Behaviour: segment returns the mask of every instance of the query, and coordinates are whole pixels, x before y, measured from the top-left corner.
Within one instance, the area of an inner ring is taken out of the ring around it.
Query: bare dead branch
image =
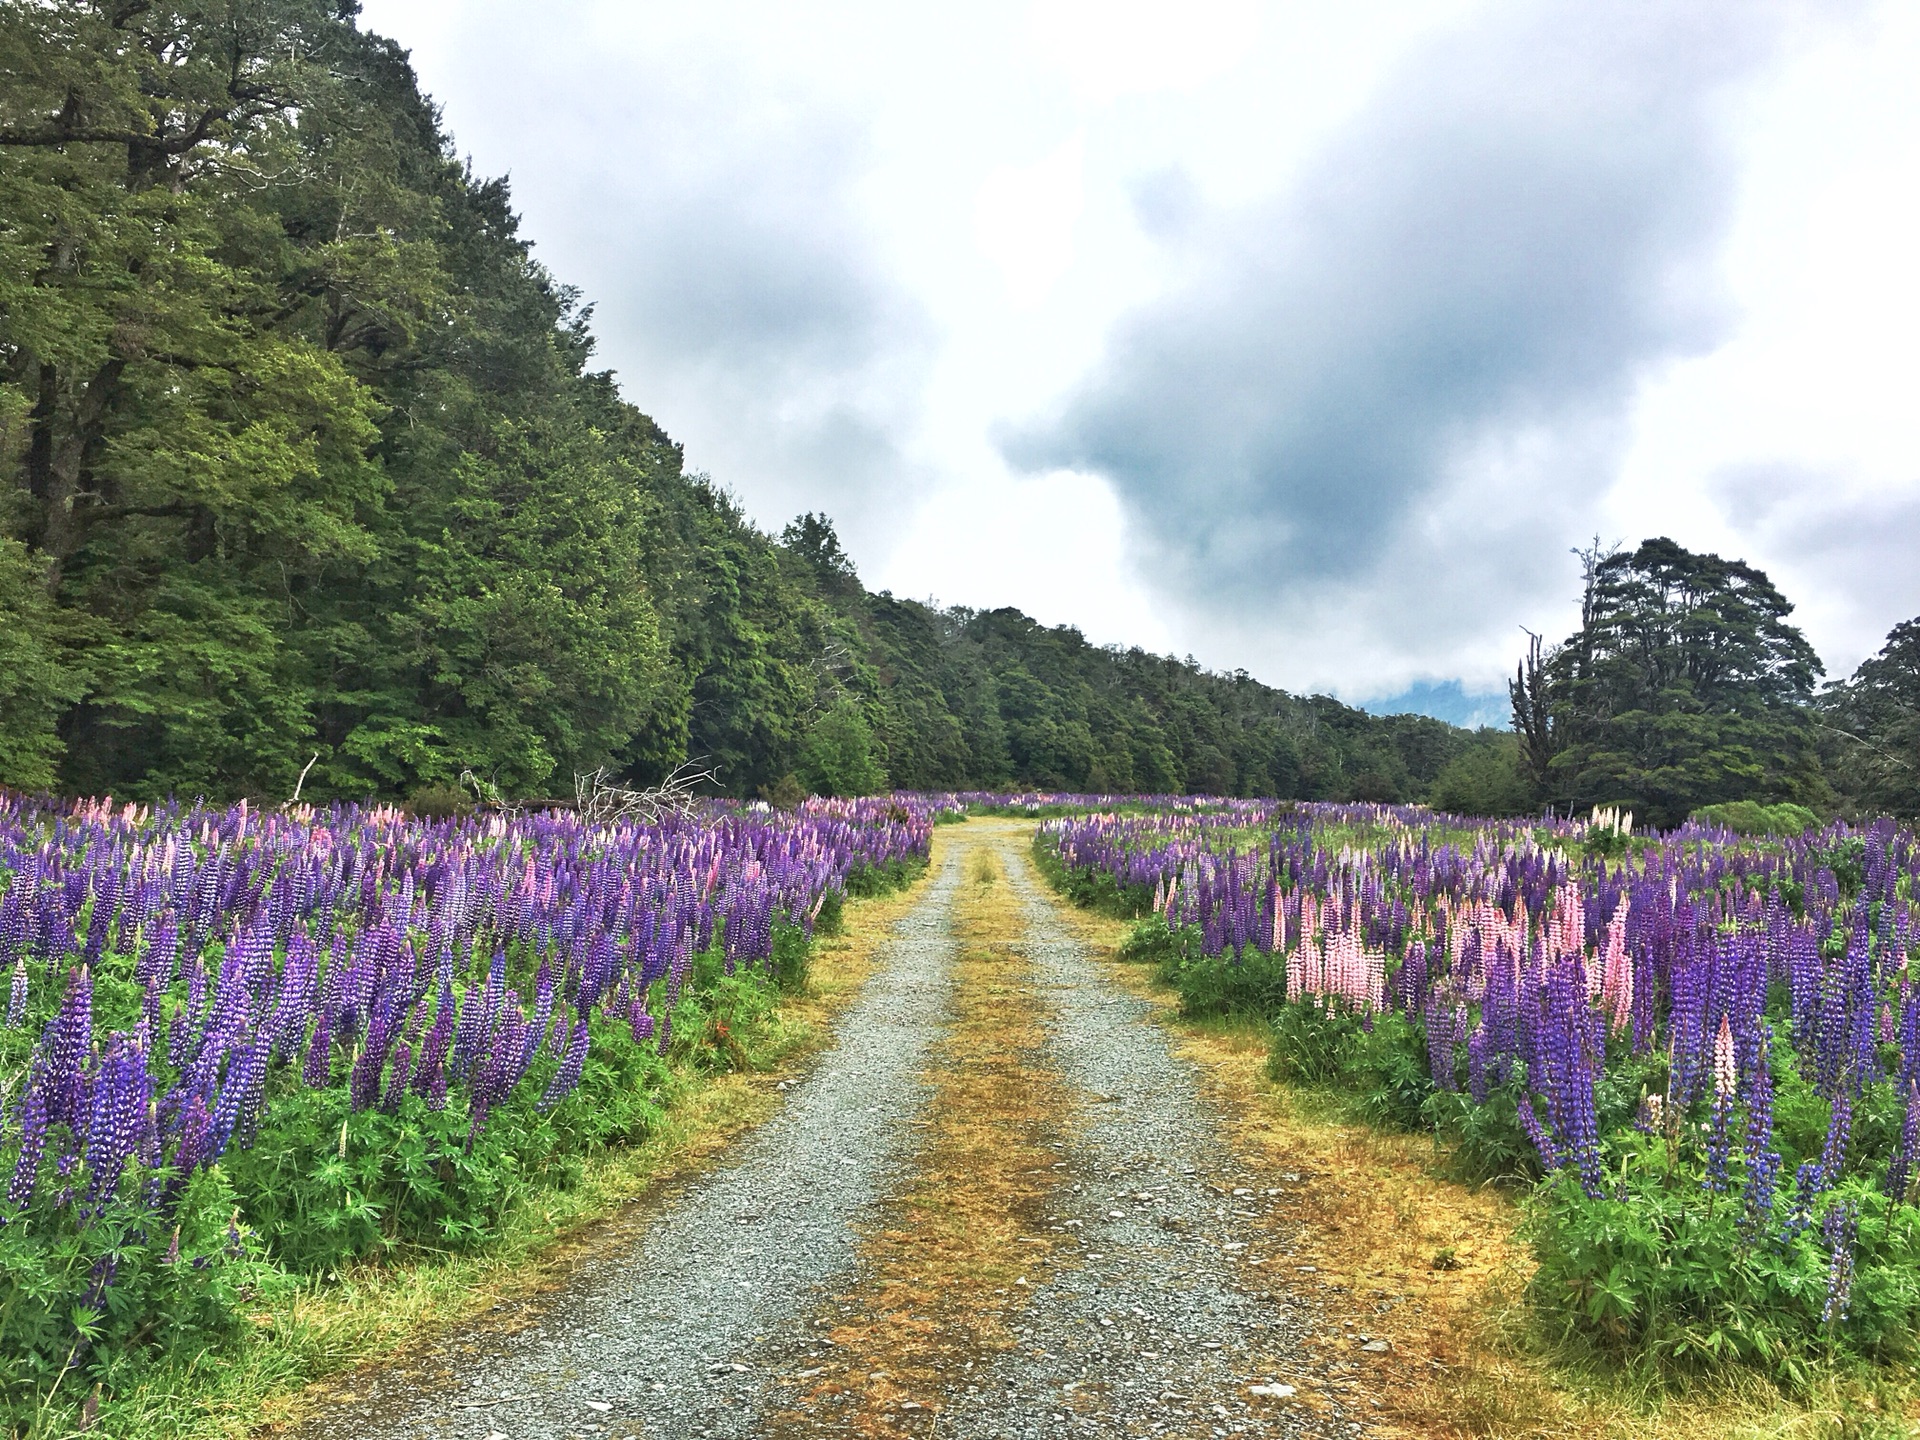
[[[718,779],[718,772],[695,760],[685,761],[655,787],[636,789],[611,783],[606,766],[575,777],[576,813],[591,823],[604,824],[626,821],[642,824],[656,824],[670,815],[688,817],[696,812],[704,798],[699,786]]]

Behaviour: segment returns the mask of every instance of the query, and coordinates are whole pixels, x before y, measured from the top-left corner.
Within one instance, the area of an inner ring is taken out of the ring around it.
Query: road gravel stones
[[[1338,1399],[1315,1411],[1294,1403],[1299,1388],[1275,1376],[1306,1371],[1304,1343],[1318,1317],[1304,1301],[1272,1302],[1271,1284],[1246,1265],[1263,1243],[1243,1223],[1263,1216],[1273,1203],[1221,1144],[1221,1123],[1204,1099],[1194,1067],[1174,1055],[1148,1004],[1120,987],[1061,916],[1024,855],[1003,841],[1001,861],[1026,910],[1027,950],[1047,1002],[1050,1060],[1085,1099],[1074,1121],[1052,1228],[1078,1237],[1080,1255],[1057,1266],[1021,1321],[1019,1348],[999,1358],[950,1401],[940,1430],[959,1439],[1053,1435],[1352,1435],[1359,1422]]]

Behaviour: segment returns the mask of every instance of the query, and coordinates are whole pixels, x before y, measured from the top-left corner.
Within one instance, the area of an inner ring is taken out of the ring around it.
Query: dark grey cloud
[[[1706,350],[1727,334],[1731,316],[1714,281],[1713,253],[1728,224],[1735,173],[1717,113],[1727,87],[1767,58],[1780,13],[1766,3],[1500,4],[1413,55],[1283,196],[1256,209],[1183,226],[1184,282],[1119,325],[1100,364],[1057,415],[1005,442],[1015,464],[1095,470],[1115,483],[1160,571],[1189,602],[1228,608],[1403,564],[1423,546],[1473,542],[1473,525],[1420,523],[1450,487],[1475,485],[1471,457],[1510,434],[1580,435],[1610,446],[1634,382],[1661,361]],[[1564,447],[1517,533],[1536,537],[1559,502],[1570,541],[1608,467]],[[1158,222],[1167,210],[1154,184],[1141,189],[1143,215]]]

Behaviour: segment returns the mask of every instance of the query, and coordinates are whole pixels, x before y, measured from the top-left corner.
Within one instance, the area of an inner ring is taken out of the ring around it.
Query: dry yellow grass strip
[[[793,1409],[769,1419],[766,1434],[925,1434],[936,1425],[944,1388],[963,1381],[976,1361],[1013,1344],[1008,1321],[1046,1277],[1061,1237],[1048,1235],[1042,1217],[1060,1154],[1054,1147],[1072,1100],[1043,1060],[1042,1005],[1032,989],[1029,962],[1012,947],[1024,931],[1019,907],[986,844],[992,825],[969,824],[965,876],[956,904],[954,933],[960,948],[953,1000],[953,1023],[933,1062],[925,1144],[908,1187],[888,1205],[885,1225],[864,1238],[860,1285],[823,1308],[815,1319],[836,1344],[834,1356]]]

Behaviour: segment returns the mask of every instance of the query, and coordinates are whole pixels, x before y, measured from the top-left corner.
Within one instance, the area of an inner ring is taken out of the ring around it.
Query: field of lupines
[[[804,965],[815,924],[836,918],[843,895],[900,880],[927,856],[933,811],[912,798],[810,803],[793,813],[717,808],[701,819],[592,827],[565,813],[423,821],[387,807],[276,811],[42,803],[0,795],[0,1185],[0,1406],[19,1423],[61,1385],[68,1396],[124,1382],[157,1358],[222,1343],[262,1288],[383,1254],[455,1249],[485,1239],[505,1208],[534,1185],[566,1185],[590,1152],[641,1137],[659,1114],[670,1058],[726,1065],[730,1023],[763,1010]]]
[[[1659,836],[1632,836],[1629,817],[1553,823],[1482,823],[1402,808],[1272,805],[1261,811],[1079,816],[1047,822],[1038,846],[1070,895],[1143,917],[1127,949],[1161,963],[1191,1011],[1256,1010],[1273,1024],[1275,1077],[1338,1088],[1377,1121],[1436,1131],[1471,1176],[1531,1180],[1532,1301],[1551,1326],[1621,1360],[1690,1369],[1737,1361],[1804,1384],[1818,1360],[1911,1363],[1920,1340],[1920,940],[1919,844],[1891,822],[1758,843],[1698,824]]]
[[[940,817],[962,818],[968,814],[1048,817],[1097,811],[1200,813],[1238,813],[1262,817],[1272,808],[1273,802],[1196,794],[1133,794],[1025,791],[1021,792],[965,791],[961,792],[933,792],[922,797]]]

